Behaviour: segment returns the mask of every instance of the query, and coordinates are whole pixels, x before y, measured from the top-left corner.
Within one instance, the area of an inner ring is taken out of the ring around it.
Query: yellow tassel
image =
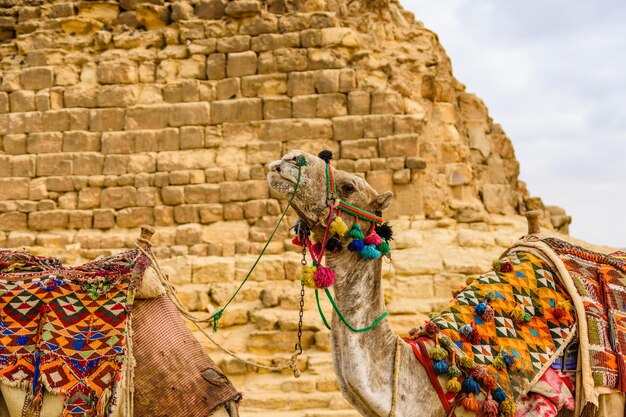
[[[311,288],[316,288],[316,286],[313,277],[316,271],[317,271],[317,267],[313,266],[304,266],[302,269],[302,282],[303,280],[305,286]]]
[[[500,410],[501,416],[506,417],[510,417],[514,415],[515,411],[515,406],[514,402],[509,399],[507,399],[500,404]]]
[[[517,307],[510,310],[509,315],[510,317],[514,322],[519,324],[524,322],[524,312],[521,308]]]
[[[459,381],[458,382],[457,377],[452,377],[448,382],[446,387],[448,392],[454,393],[458,393],[461,389],[461,385]]]
[[[493,362],[492,364],[496,369],[501,370],[506,368],[506,363],[505,363],[503,358],[499,355],[495,357]]]
[[[337,216],[331,223],[329,230],[330,235],[336,235],[340,237],[344,237],[347,233],[348,232],[348,228],[344,221],[340,218],[342,217]]]
[[[568,301],[561,301],[557,303],[558,308],[559,307],[561,307],[567,312],[569,312],[571,308],[571,303]]]

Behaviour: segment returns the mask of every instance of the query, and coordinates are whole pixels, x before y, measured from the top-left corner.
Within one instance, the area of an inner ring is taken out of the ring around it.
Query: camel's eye
[[[350,194],[354,192],[355,190],[355,189],[354,185],[350,183],[345,183],[347,184],[342,185],[341,189],[344,194]]]

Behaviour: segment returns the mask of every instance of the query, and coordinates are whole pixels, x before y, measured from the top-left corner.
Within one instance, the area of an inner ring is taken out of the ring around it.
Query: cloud
[[[403,5],[428,27],[436,32],[451,58],[455,76],[485,101],[494,120],[501,123],[513,142],[521,167],[521,179],[526,181],[532,194],[541,196],[545,203],[563,206],[573,216],[572,235],[594,243],[626,247],[626,73],[626,5],[618,0],[600,0],[592,2],[559,0],[543,1],[505,2],[494,0],[403,0]]]

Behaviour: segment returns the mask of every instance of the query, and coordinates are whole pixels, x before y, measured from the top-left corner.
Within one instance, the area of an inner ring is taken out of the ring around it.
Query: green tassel
[[[495,357],[493,362],[492,364],[494,367],[495,368],[499,370],[502,370],[506,368],[506,364],[503,359],[502,356],[499,355]]]
[[[496,297],[496,295],[494,291],[490,291],[485,294],[485,299],[489,300],[490,301],[494,301]]]
[[[348,237],[349,237],[356,240],[363,240],[364,238],[364,234],[363,234],[359,225],[356,221],[352,227],[350,231],[348,233]]]
[[[390,253],[390,249],[389,244],[385,241],[377,246],[377,249],[383,254],[381,255],[386,255]]]
[[[471,369],[474,367],[474,363],[473,359],[466,356],[462,356],[458,358],[458,362],[461,367],[467,369]]]
[[[433,359],[437,361],[443,359],[448,356],[448,352],[443,348],[437,345],[436,347],[432,348],[429,352],[429,356]]]
[[[453,378],[461,376],[462,374],[461,370],[454,364],[452,364],[448,369],[448,374],[447,372],[448,377]]]
[[[214,333],[217,332],[218,328],[218,322],[221,318],[223,314],[223,309],[219,310],[213,315],[213,331]]]

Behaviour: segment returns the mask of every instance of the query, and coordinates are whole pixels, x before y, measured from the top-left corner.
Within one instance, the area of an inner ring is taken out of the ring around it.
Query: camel
[[[136,292],[136,299],[133,305],[133,352],[136,362],[134,369],[134,406],[129,414],[122,388],[111,417],[144,417],[163,415],[184,417],[193,416],[203,417],[210,414],[215,417],[238,417],[238,402],[241,397],[211,360],[202,347],[185,325],[173,302],[169,299],[154,269],[149,267],[144,274],[141,285]],[[27,393],[26,388],[10,386],[0,383],[0,417],[59,417],[63,413],[65,397],[44,391],[40,413],[23,413]],[[150,228],[142,228],[142,238],[137,243],[146,250],[145,244],[154,230]],[[158,337],[151,336],[160,330],[164,333]],[[151,324],[158,319],[158,326]]]
[[[358,333],[350,330],[335,311],[332,316],[331,345],[334,368],[342,394],[353,407],[364,416],[379,417],[441,417],[447,415],[425,368],[416,357],[411,347],[395,335],[385,319],[368,332]],[[318,237],[324,236],[329,210],[327,203],[327,162],[314,155],[297,150],[287,153],[282,159],[268,164],[268,182],[271,190],[289,199],[293,194],[292,207],[301,221]],[[354,328],[362,328],[375,322],[386,309],[383,297],[381,278],[382,259],[365,259],[357,253],[349,250],[341,250],[336,253],[326,250],[326,265],[337,273],[333,286],[336,302],[343,315]],[[362,178],[337,169],[333,169],[336,196],[342,201],[379,216],[391,203],[394,196],[391,192],[378,193]],[[339,212],[348,229],[354,224],[354,216]],[[360,227],[365,231],[368,224],[360,219]],[[297,192],[293,196],[295,185],[299,182]],[[307,160],[303,165],[302,156]]]

